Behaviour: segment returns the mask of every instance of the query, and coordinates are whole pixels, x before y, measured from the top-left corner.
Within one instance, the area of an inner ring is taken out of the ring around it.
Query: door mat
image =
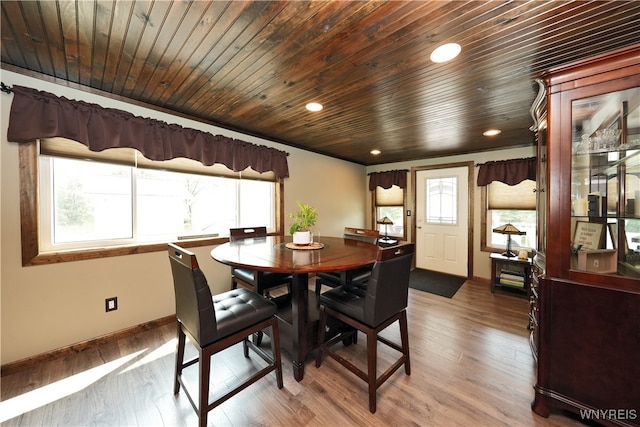
[[[441,296],[449,298],[452,298],[458,290],[467,279],[465,277],[455,276],[443,273],[421,269],[416,269],[410,272],[410,280],[409,287]]]

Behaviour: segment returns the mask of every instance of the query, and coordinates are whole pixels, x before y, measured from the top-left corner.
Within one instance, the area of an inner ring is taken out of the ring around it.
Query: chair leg
[[[182,374],[184,357],[185,345],[186,337],[180,325],[178,325],[178,339],[176,359],[175,367],[174,386],[174,394],[179,393],[180,387],[180,383],[179,378]]]
[[[409,349],[408,332],[407,319],[407,315],[406,311],[403,311],[399,319],[400,330],[401,336],[402,352],[405,358],[405,362],[404,363],[406,376],[411,374],[410,360]]]
[[[253,341],[256,346],[260,346],[261,345],[264,333],[261,331],[259,331],[253,335]]]
[[[376,331],[372,329],[368,329],[366,332],[367,336],[367,366],[368,372],[367,376],[369,400],[369,408],[371,413],[376,413],[376,401],[377,379],[377,335]]]
[[[319,346],[316,356],[316,368],[321,366],[323,349],[331,357],[367,383],[368,387],[369,409],[371,413],[375,413],[377,408],[377,388],[383,383],[397,370],[404,364],[406,374],[410,376],[410,366],[407,319],[406,311],[403,311],[381,323],[377,327],[373,328],[354,319],[350,318],[346,315],[321,304],[318,337]],[[345,333],[355,333],[359,331],[365,332],[367,343],[367,368],[366,372],[357,367],[345,358],[331,351],[330,347],[343,338]],[[377,345],[378,341],[401,353],[400,357],[378,377],[377,372]],[[325,328],[329,315],[344,322],[356,330],[343,332],[325,342]],[[399,321],[402,346],[377,334],[396,322]]]
[[[281,352],[278,319],[274,316],[272,320],[271,327],[271,347],[272,353],[274,360],[275,369],[276,373],[277,385],[279,389],[283,389],[283,378],[282,373]]]
[[[199,353],[200,362],[199,365],[199,405],[198,409],[199,427],[206,427],[209,409],[209,389],[211,354],[204,352],[200,348]]]
[[[318,328],[318,346],[316,356],[316,368],[320,367],[322,362],[322,351],[324,343],[325,337],[325,332],[327,317],[324,304],[320,308]]]

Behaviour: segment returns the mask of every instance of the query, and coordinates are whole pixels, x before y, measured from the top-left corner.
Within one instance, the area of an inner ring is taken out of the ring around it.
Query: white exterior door
[[[416,172],[416,267],[464,277],[468,277],[469,193],[468,177],[469,171],[467,166],[461,167],[423,170]]]

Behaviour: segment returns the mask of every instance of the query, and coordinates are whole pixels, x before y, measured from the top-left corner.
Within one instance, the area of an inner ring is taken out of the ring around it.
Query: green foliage
[[[293,223],[290,227],[289,231],[291,235],[298,231],[309,231],[311,227],[313,227],[317,220],[318,216],[317,209],[307,204],[304,204],[298,201],[297,203],[299,210],[297,213],[293,213],[289,214],[290,218],[294,219]]]
[[[77,180],[67,184],[66,186],[60,189],[60,193],[57,199],[57,217],[56,219],[57,225],[66,226],[72,226],[79,227],[93,220],[93,212],[91,204],[85,197],[82,191],[82,184]]]

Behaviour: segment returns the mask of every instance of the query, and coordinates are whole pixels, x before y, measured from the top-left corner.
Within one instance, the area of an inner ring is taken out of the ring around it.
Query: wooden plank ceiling
[[[533,78],[548,68],[640,42],[640,1],[408,1],[404,2],[360,1],[229,1],[1,1],[2,68],[60,82],[137,103],[149,104],[185,116],[364,165],[370,165],[533,144],[529,108],[535,97]],[[463,52],[450,63],[436,64],[429,60],[430,51],[444,42],[460,43]],[[322,112],[309,113],[303,105],[314,100],[326,106]],[[491,138],[481,135],[487,128],[501,128],[502,134]],[[374,147],[383,151],[378,157],[369,153]]]

